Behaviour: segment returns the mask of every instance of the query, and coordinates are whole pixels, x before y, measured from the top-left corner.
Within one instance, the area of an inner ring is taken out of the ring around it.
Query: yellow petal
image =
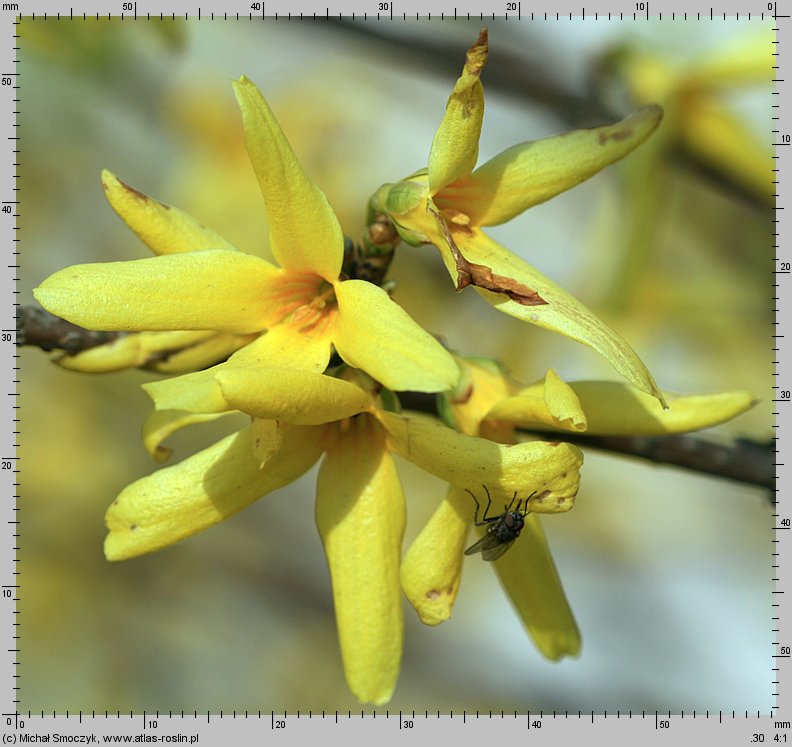
[[[282,447],[285,424],[281,424],[273,420],[254,419],[251,425],[254,453],[261,469],[263,468],[272,457]]]
[[[549,369],[542,387],[530,388],[530,394],[523,390],[516,396],[506,397],[492,407],[486,415],[488,419],[520,423],[545,424],[555,429],[576,432],[586,431],[587,419],[575,390],[571,386],[560,379],[553,369]]]
[[[188,349],[213,337],[216,333],[209,331],[197,331],[195,332],[147,332],[122,335],[107,343],[70,355],[63,355],[54,360],[58,365],[69,370],[93,373],[102,373],[119,371],[126,368],[145,366],[153,360],[160,360],[167,352]]]
[[[146,365],[146,369],[165,374],[178,374],[205,369],[225,360],[235,352],[256,339],[256,334],[242,335],[219,333],[212,333],[209,338],[192,345],[156,358]]]
[[[224,520],[268,493],[293,481],[311,467],[322,453],[323,437],[321,428],[290,427],[280,450],[261,471],[253,452],[249,427],[231,436],[171,467],[162,469],[127,486],[110,507],[106,516],[106,524],[110,531],[105,541],[105,556],[112,561],[126,559],[166,547]]]
[[[582,303],[540,272],[500,245],[477,228],[469,232],[454,232],[454,237],[462,254],[467,261],[491,268],[494,272],[538,294],[547,303],[540,305],[526,305],[504,294],[476,288],[477,292],[496,309],[522,320],[564,335],[594,349],[606,358],[616,370],[631,383],[662,401],[662,395],[647,368],[629,344]],[[449,272],[456,278],[453,259],[448,260],[449,252],[441,250]],[[446,238],[436,237],[437,242],[444,242]]]
[[[229,364],[223,363],[205,370],[143,384],[142,388],[152,398],[156,411],[166,411],[175,410],[199,414],[220,413],[234,410],[224,398],[216,374]]]
[[[330,354],[330,343],[327,337],[312,338],[300,334],[287,325],[278,325],[230,357],[228,361],[204,370],[141,385],[153,401],[157,410],[180,410],[196,413],[211,413],[228,411],[236,409],[225,397],[217,376],[222,371],[238,369],[248,372],[256,368],[284,370],[323,371],[326,367]]]
[[[300,425],[315,425],[351,417],[365,410],[371,405],[370,398],[362,389],[346,381],[317,373],[283,368],[267,368],[247,369],[234,366],[226,368],[216,374],[223,396],[232,409],[236,409],[258,418],[279,420]]]
[[[624,157],[645,140],[657,127],[663,112],[658,106],[650,105],[617,123],[596,128],[579,130],[541,140],[521,144],[511,147],[479,168],[469,177],[458,180],[434,195],[434,203],[442,210],[458,211],[469,216],[471,225],[496,225],[507,221],[531,207],[547,200],[581,183],[607,166]]]
[[[344,241],[339,223],[323,192],[311,182],[301,166],[263,96],[249,79],[243,76],[232,85],[243,116],[246,146],[266,205],[270,236],[270,247],[278,262],[285,268],[314,272],[331,282],[337,279],[341,269]]]
[[[382,288],[361,280],[351,280],[335,284],[335,290],[339,311],[335,327],[333,341],[339,354],[349,364],[365,371],[388,388],[395,391],[408,390],[426,392],[442,391],[452,388],[459,379],[459,370],[451,354],[431,335],[420,327]]]
[[[557,660],[565,656],[578,656],[581,643],[580,634],[555,567],[539,518],[530,514],[525,517],[525,524],[519,537],[508,551],[493,563],[503,585],[530,635],[543,655],[552,660]]]
[[[466,60],[462,74],[449,97],[443,119],[434,137],[430,153],[428,170],[431,195],[459,178],[469,175],[475,166],[478,156],[478,146],[484,111],[484,99],[483,88],[479,78],[487,59],[488,49],[488,35],[486,27],[481,32],[477,42],[466,52]]]
[[[470,496],[457,486],[449,486],[447,495],[411,545],[402,562],[400,574],[402,589],[424,624],[436,625],[450,618],[460,584],[464,547],[472,516],[470,509]]]
[[[157,462],[163,462],[169,458],[174,450],[161,446],[161,442],[177,431],[187,426],[214,420],[227,413],[199,414],[186,412],[178,410],[155,410],[149,415],[144,423],[142,434],[144,446],[151,456]]]
[[[233,246],[220,236],[179,209],[163,204],[129,186],[115,177],[110,171],[104,170],[102,174],[102,183],[107,199],[115,211],[133,232],[156,254],[160,255],[208,249],[237,250]]]
[[[749,392],[741,391],[696,395],[680,395],[664,392],[670,408],[663,410],[655,399],[621,382],[583,381],[568,384],[577,396],[588,421],[587,435],[648,436],[681,433],[707,428],[729,420],[751,408],[757,402]],[[533,419],[534,412],[525,406],[524,400],[542,396],[544,383],[540,382],[520,391],[518,396],[505,399],[491,410],[488,416],[517,423],[526,427],[540,427],[544,429],[551,425],[545,421]]]
[[[554,513],[570,510],[579,485],[579,469],[582,464],[582,454],[577,448],[567,443],[535,441],[513,445],[501,445],[488,440],[461,434],[428,417],[417,415],[406,416],[380,411],[376,414],[387,430],[391,446],[403,456],[427,471],[459,487],[476,491],[481,486],[486,486],[494,501],[509,500],[516,494],[523,499],[535,492],[535,498],[531,502],[531,510]]]
[[[248,368],[278,366],[322,373],[327,367],[331,353],[331,333],[329,329],[306,332],[284,322],[273,327],[266,333],[234,354],[228,361],[234,365]]]
[[[169,255],[131,261],[76,265],[56,272],[34,290],[34,297],[50,312],[86,328],[113,331],[180,330],[211,330],[246,333],[262,330],[264,319],[260,299],[268,283],[278,271],[265,260],[238,252],[210,250]]]
[[[502,399],[515,393],[519,388],[516,382],[509,377],[504,367],[497,361],[492,359],[456,356],[457,361],[463,373],[463,378],[455,391],[441,397],[441,407],[445,398],[451,413],[451,420],[457,429],[468,435],[479,435],[501,443],[514,443],[516,439],[513,434],[513,427],[492,421],[483,423],[490,408]]]
[[[393,460],[385,448],[385,438],[380,427],[370,417],[362,416],[352,421],[350,429],[335,440],[320,468],[317,486],[316,520],[326,553],[330,570],[339,636],[346,677],[351,690],[361,702],[382,705],[390,700],[398,677],[402,650],[403,622],[399,567],[405,518],[404,497]]]
[[[544,401],[548,411],[559,424],[567,424],[568,430],[586,430],[586,417],[582,409],[578,398],[573,389],[559,377],[553,369],[548,369],[545,380],[544,393]]]

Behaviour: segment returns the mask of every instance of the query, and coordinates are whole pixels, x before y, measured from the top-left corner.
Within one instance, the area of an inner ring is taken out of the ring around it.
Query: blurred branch
[[[46,351],[59,350],[75,353],[109,342],[126,333],[93,331],[82,328],[56,316],[40,308],[32,306],[21,306],[18,310],[16,321],[16,344],[34,346]]]
[[[552,71],[564,66],[554,64],[553,49],[539,47],[535,38],[533,43],[524,46],[535,50],[535,59],[495,44],[490,50],[484,79],[487,90],[509,95],[515,100],[544,108],[574,128],[598,126],[625,116],[629,111],[617,111],[600,96],[599,86],[593,69],[581,92],[574,91]],[[427,73],[442,74],[447,71],[452,81],[456,79],[464,60],[464,47],[458,38],[431,37],[431,42],[417,35],[389,32],[386,24],[346,18],[327,18],[313,24],[322,28],[333,27],[341,34],[355,37],[355,45],[369,43],[379,60],[388,56],[395,67],[417,66]],[[674,162],[706,179],[715,189],[723,190],[741,201],[766,211],[774,206],[745,186],[728,171],[719,171],[686,148],[676,144],[668,154]]]
[[[492,47],[490,51],[486,69],[486,83],[487,87],[543,107],[575,126],[593,126],[613,117],[613,113],[603,106],[593,94],[581,95],[569,90],[562,82],[551,75],[552,63],[547,60],[539,64],[504,48]],[[387,31],[382,24],[343,18],[322,19],[321,23],[335,26],[338,32],[356,37],[356,44],[367,42],[376,49],[377,56],[390,55],[397,66],[416,65],[436,73],[448,70],[452,81],[458,76],[465,58],[459,39],[444,39],[433,36],[430,44],[418,37],[402,33],[395,35]],[[487,26],[486,20],[479,25]]]

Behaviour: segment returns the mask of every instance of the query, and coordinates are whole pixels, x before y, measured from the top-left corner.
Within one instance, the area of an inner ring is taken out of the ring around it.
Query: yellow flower
[[[361,280],[345,280],[341,275],[344,241],[340,226],[324,194],[308,179],[260,92],[245,76],[233,85],[243,114],[246,143],[268,212],[271,249],[281,267],[239,251],[182,212],[152,200],[106,173],[103,177],[112,206],[158,256],[141,260],[74,266],[55,273],[33,292],[45,309],[86,328],[114,331],[208,331],[235,336],[256,335],[255,339],[232,356],[227,365],[278,364],[321,373],[327,366],[333,345],[345,362],[364,370],[393,390],[441,391],[453,387],[460,375],[451,355],[430,335],[422,329],[379,287]]]
[[[165,547],[215,524],[307,471],[324,452],[317,485],[316,519],[330,568],[343,662],[350,689],[361,701],[379,704],[389,701],[397,680],[401,658],[403,627],[399,573],[405,513],[403,493],[391,453],[396,452],[460,489],[486,484],[496,500],[535,493],[532,510],[554,512],[570,509],[579,481],[580,452],[572,445],[536,442],[507,446],[458,433],[428,417],[402,415],[385,410],[371,392],[375,385],[354,370],[344,374],[367,386],[309,371],[237,367],[215,370],[214,376],[228,406],[252,415],[252,425],[176,465],[142,478],[124,489],[108,511],[105,552],[109,560],[121,560]]]
[[[492,495],[494,504],[498,504],[490,483],[483,479],[466,484],[451,484],[445,497],[406,553],[401,570],[402,587],[424,624],[435,625],[449,619],[459,588],[466,540],[474,515],[475,505],[466,488],[486,503],[485,488]],[[580,634],[562,587],[540,521],[533,513],[528,513],[519,539],[509,551],[491,563],[529,633],[543,655],[554,660],[579,654]],[[517,442],[511,427],[504,429],[486,420],[485,415],[492,405],[517,390],[518,386],[495,362],[478,359],[462,360],[463,382],[457,392],[446,397],[446,414],[470,436],[499,437],[506,444]],[[531,446],[551,450],[570,446],[564,443],[534,441],[500,448],[510,449]],[[506,491],[499,503],[509,503],[514,494]],[[533,491],[517,491],[518,497],[525,498]]]
[[[468,358],[459,360],[464,376],[456,392],[442,395],[444,417],[465,433],[496,439],[506,444],[519,441],[514,427],[600,435],[642,436],[681,433],[706,428],[727,421],[752,407],[756,401],[748,392],[736,391],[716,394],[684,396],[663,392],[672,407],[664,410],[656,399],[620,382],[574,382],[568,385],[551,368],[543,381],[524,388],[508,376],[496,361]],[[534,642],[544,655],[553,660],[580,652],[580,635],[565,595],[538,517],[528,514],[519,540],[508,552],[492,564]],[[452,485],[446,496],[406,554],[401,571],[402,584],[408,598],[425,624],[435,625],[449,618],[459,589],[465,540],[474,515],[471,497],[458,485]],[[485,491],[478,492],[479,500],[486,502]],[[476,486],[466,486],[476,494]]]
[[[387,214],[407,244],[432,243],[438,248],[458,291],[470,284],[488,302],[504,313],[565,335],[598,350],[629,382],[663,401],[653,378],[631,347],[581,303],[531,266],[487,236],[481,227],[497,225],[573,187],[625,156],[643,142],[657,127],[663,114],[658,106],[649,106],[620,122],[595,129],[577,131],[511,147],[474,171],[484,110],[483,88],[479,78],[489,50],[486,29],[468,52],[465,67],[449,99],[443,120],[435,135],[430,152],[428,168],[397,183],[383,185],[372,200],[372,211]]]

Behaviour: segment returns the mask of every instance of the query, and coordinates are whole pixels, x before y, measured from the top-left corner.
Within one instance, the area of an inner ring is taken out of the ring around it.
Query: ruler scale
[[[790,417],[792,354],[785,290],[789,286],[790,258],[784,242],[788,187],[785,175],[792,166],[792,128],[786,110],[789,67],[785,57],[792,22],[784,6],[774,3],[721,3],[717,7],[689,2],[678,7],[658,2],[558,3],[497,2],[425,7],[405,3],[349,0],[333,7],[307,2],[240,2],[238,7],[200,3],[87,2],[66,8],[45,0],[29,2],[0,3],[0,116],[5,132],[0,160],[3,165],[0,226],[8,259],[4,276],[6,311],[1,325],[3,360],[8,390],[2,415],[5,426],[0,456],[3,491],[0,578],[0,629],[7,645],[0,649],[3,741],[84,741],[99,743],[129,737],[133,740],[209,745],[259,743],[271,737],[284,744],[302,744],[309,740],[344,740],[355,744],[377,739],[388,745],[411,739],[531,740],[539,744],[563,744],[591,738],[617,744],[717,741],[722,744],[785,743],[792,735],[792,625],[786,557],[792,552],[787,487],[791,479],[786,432]],[[24,649],[24,631],[16,621],[16,604],[25,594],[24,567],[17,571],[18,548],[25,543],[25,524],[17,518],[24,501],[25,466],[16,453],[19,431],[25,432],[24,405],[17,407],[20,353],[14,350],[14,319],[19,300],[16,284],[20,267],[16,222],[34,214],[36,207],[18,199],[17,170],[25,158],[24,133],[17,133],[17,115],[25,106],[24,68],[17,65],[19,15],[75,25],[106,17],[122,18],[124,24],[144,24],[153,19],[188,19],[203,24],[306,24],[322,19],[350,19],[395,26],[418,17],[439,25],[461,19],[562,25],[575,18],[593,24],[693,23],[716,24],[731,18],[744,23],[773,22],[776,35],[773,124],[777,210],[774,219],[774,258],[768,300],[775,314],[775,332],[768,347],[775,370],[774,404],[777,478],[772,563],[767,572],[776,584],[767,625],[772,634],[773,655],[772,679],[767,686],[776,702],[770,710],[728,710],[664,712],[623,709],[598,711],[542,710],[538,712],[439,710],[427,702],[421,711],[366,707],[341,712],[310,709],[287,713],[276,703],[261,703],[261,710],[98,711],[88,702],[83,710],[61,712],[24,710],[25,661],[36,654]]]

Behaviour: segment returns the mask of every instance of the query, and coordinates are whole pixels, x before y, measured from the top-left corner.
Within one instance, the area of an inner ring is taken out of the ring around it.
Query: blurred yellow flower
[[[765,23],[759,32],[754,30],[687,63],[680,63],[677,58],[660,56],[642,47],[622,46],[609,51],[599,64],[603,82],[616,83],[626,87],[629,98],[636,104],[660,102],[666,112],[663,131],[656,144],[669,156],[672,149],[680,146],[717,171],[724,174],[769,205],[774,205],[773,151],[768,141],[763,141],[728,101],[727,93],[748,86],[768,86],[773,78],[774,53],[772,23]]]
[[[685,304],[684,315],[690,317],[689,304],[706,292],[698,282],[688,289],[674,277],[669,283],[657,282],[654,255],[673,226],[673,207],[684,181],[680,179],[679,164],[692,163],[716,175],[715,183],[751,197],[753,201],[771,207],[775,204],[774,165],[769,118],[765,130],[753,127],[744,111],[740,113],[735,96],[747,91],[768,91],[773,77],[774,53],[772,23],[765,23],[760,30],[749,24],[749,31],[690,61],[625,44],[611,49],[600,60],[596,76],[602,97],[624,108],[655,101],[664,107],[664,121],[658,133],[625,164],[618,216],[618,238],[607,243],[618,250],[619,260],[601,294],[611,309],[642,311],[652,304],[661,304],[662,314],[667,316],[679,303]],[[706,253],[713,250],[699,231],[712,237],[710,208],[697,202],[694,213],[684,218],[684,230],[665,240],[694,251]],[[738,269],[741,285],[745,266]],[[657,258],[669,257],[665,250]]]

